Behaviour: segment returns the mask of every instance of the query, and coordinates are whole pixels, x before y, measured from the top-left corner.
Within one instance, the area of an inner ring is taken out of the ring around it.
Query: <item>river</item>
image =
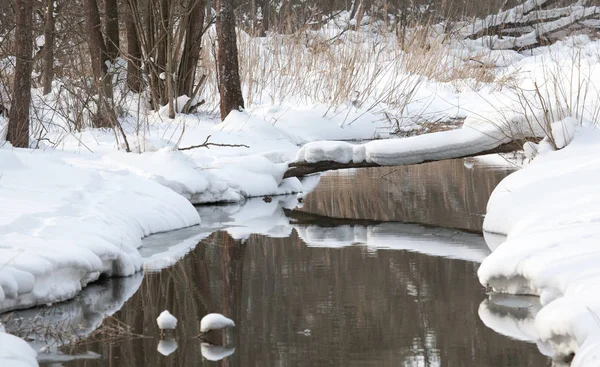
[[[173,265],[159,271],[161,266],[149,266],[143,275],[119,279],[106,279],[93,285],[72,301],[1,316],[9,330],[18,331],[36,347],[49,353],[40,353],[41,365],[90,366],[185,366],[190,365],[263,366],[550,366],[550,360],[541,354],[535,344],[523,342],[522,332],[510,330],[510,325],[527,325],[532,316],[528,311],[512,312],[493,306],[476,276],[478,265],[490,252],[480,233],[487,200],[495,185],[514,169],[506,165],[495,165],[476,160],[454,160],[414,166],[341,171],[325,175],[295,210],[296,197],[254,199],[242,204],[198,207],[204,225],[176,233],[163,234],[149,238],[142,254],[149,258],[185,238],[195,239],[186,255],[173,255]],[[216,311],[235,319],[236,328],[210,335],[204,341],[197,338],[201,316]],[[161,342],[155,319],[166,308],[179,318],[177,331]],[[76,345],[60,345],[75,335],[81,340]],[[505,328],[509,338],[487,327]]]

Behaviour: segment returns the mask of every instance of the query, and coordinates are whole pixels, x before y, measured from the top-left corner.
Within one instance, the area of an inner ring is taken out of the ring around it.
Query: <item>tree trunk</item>
[[[233,0],[216,0],[216,7],[217,11],[216,28],[218,45],[217,56],[218,81],[220,97],[220,109],[221,119],[224,120],[230,112],[244,107],[244,102],[241,89],[235,27],[235,19],[233,5]]]
[[[127,53],[126,58],[128,63],[127,66],[127,84],[129,89],[134,92],[138,93],[142,91],[141,64],[141,55],[140,42],[135,22],[134,15],[137,10],[137,0],[126,0],[125,11],[125,21],[127,36]]]
[[[44,37],[45,41],[44,48],[43,83],[43,95],[47,95],[51,92],[53,77],[54,79],[54,37],[55,21],[54,14],[55,10],[54,3],[55,0],[47,0],[44,28]]]
[[[202,44],[201,40],[204,27],[205,9],[205,0],[190,0],[190,8],[188,26],[186,31],[185,42],[179,66],[177,79],[178,83],[177,96],[186,95],[194,99],[193,92],[197,65],[200,58],[201,48]]]
[[[113,127],[116,117],[111,107],[112,94],[112,85],[110,76],[107,75],[107,61],[109,60],[107,52],[107,48],[102,35],[101,28],[101,23],[96,0],[85,0],[86,14],[86,27],[88,35],[88,44],[90,49],[90,53],[94,78],[99,96],[98,109],[97,115],[94,124],[97,127]]]
[[[33,29],[32,14],[33,16],[32,0],[16,0],[15,5],[15,16],[16,20],[15,39],[15,46],[16,62],[13,89],[13,96],[9,119],[7,139],[13,146],[25,148],[29,147],[29,112],[31,100],[31,83],[33,40],[32,27]]]
[[[118,57],[119,53],[119,35],[118,12],[118,7],[117,0],[104,0],[106,39],[106,47],[108,56],[112,62]]]
[[[169,31],[168,19],[169,7],[168,0],[160,0],[158,6],[159,19],[158,20],[158,30],[156,68],[159,75],[166,72],[167,50],[167,35]],[[165,85],[159,79],[157,83],[161,100],[159,104],[164,105],[168,103],[167,96],[165,90]]]

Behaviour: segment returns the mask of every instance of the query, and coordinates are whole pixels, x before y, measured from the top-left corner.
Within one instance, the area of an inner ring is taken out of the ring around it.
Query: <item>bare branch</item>
[[[251,148],[247,145],[243,144],[225,144],[208,142],[212,135],[208,135],[206,139],[202,144],[198,145],[180,148],[177,149],[181,151],[196,149],[197,148],[205,148],[209,149],[211,147],[209,146],[226,147],[238,147]]]

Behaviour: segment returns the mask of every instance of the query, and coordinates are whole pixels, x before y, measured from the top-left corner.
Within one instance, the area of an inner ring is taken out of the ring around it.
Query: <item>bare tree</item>
[[[45,95],[51,92],[53,77],[54,79],[54,42],[55,22],[55,18],[54,14],[56,10],[54,4],[56,0],[46,0],[46,8],[44,24],[44,43],[43,60],[44,58],[43,67],[43,94]]]
[[[187,21],[185,44],[182,53],[177,75],[178,85],[177,95],[185,95],[194,98],[194,84],[196,73],[196,69],[200,56],[202,43],[201,41],[204,29],[205,7],[205,0],[190,0]]]
[[[110,106],[110,102],[113,96],[112,85],[110,77],[107,73],[108,69],[107,64],[109,57],[102,33],[100,17],[96,0],[85,0],[86,12],[86,24],[93,74],[99,97],[98,108],[98,113],[95,120],[95,127],[113,127],[116,117]]]
[[[127,61],[127,84],[130,90],[137,93],[142,92],[141,59],[140,38],[136,27],[136,23],[134,15],[138,8],[137,4],[137,0],[127,0],[125,6],[125,23],[127,35],[127,53],[126,57]]]
[[[241,88],[235,26],[235,18],[233,6],[233,0],[216,0],[217,17],[216,22],[217,39],[218,43],[217,58],[218,79],[220,99],[220,109],[221,119],[224,120],[230,112],[244,107],[244,102]]]
[[[33,25],[32,19],[33,11],[33,0],[15,0],[15,7],[16,28],[15,33],[15,48],[16,62],[14,78],[12,103],[10,112],[7,139],[16,147],[29,147],[29,112],[31,101],[31,75],[32,69],[33,35],[32,31]]]
[[[112,62],[118,57],[119,51],[119,38],[118,7],[117,0],[104,0],[105,21],[106,37],[106,47],[108,56]]]

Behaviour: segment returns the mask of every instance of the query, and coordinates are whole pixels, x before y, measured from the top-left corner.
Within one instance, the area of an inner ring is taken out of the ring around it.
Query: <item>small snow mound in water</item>
[[[158,327],[161,329],[175,329],[177,324],[177,319],[167,310],[165,310],[158,316],[157,321]]]
[[[212,313],[203,317],[201,321],[201,327],[200,331],[204,333],[212,330],[216,330],[225,328],[230,327],[235,327],[234,321],[226,317],[221,314],[216,313]]]

